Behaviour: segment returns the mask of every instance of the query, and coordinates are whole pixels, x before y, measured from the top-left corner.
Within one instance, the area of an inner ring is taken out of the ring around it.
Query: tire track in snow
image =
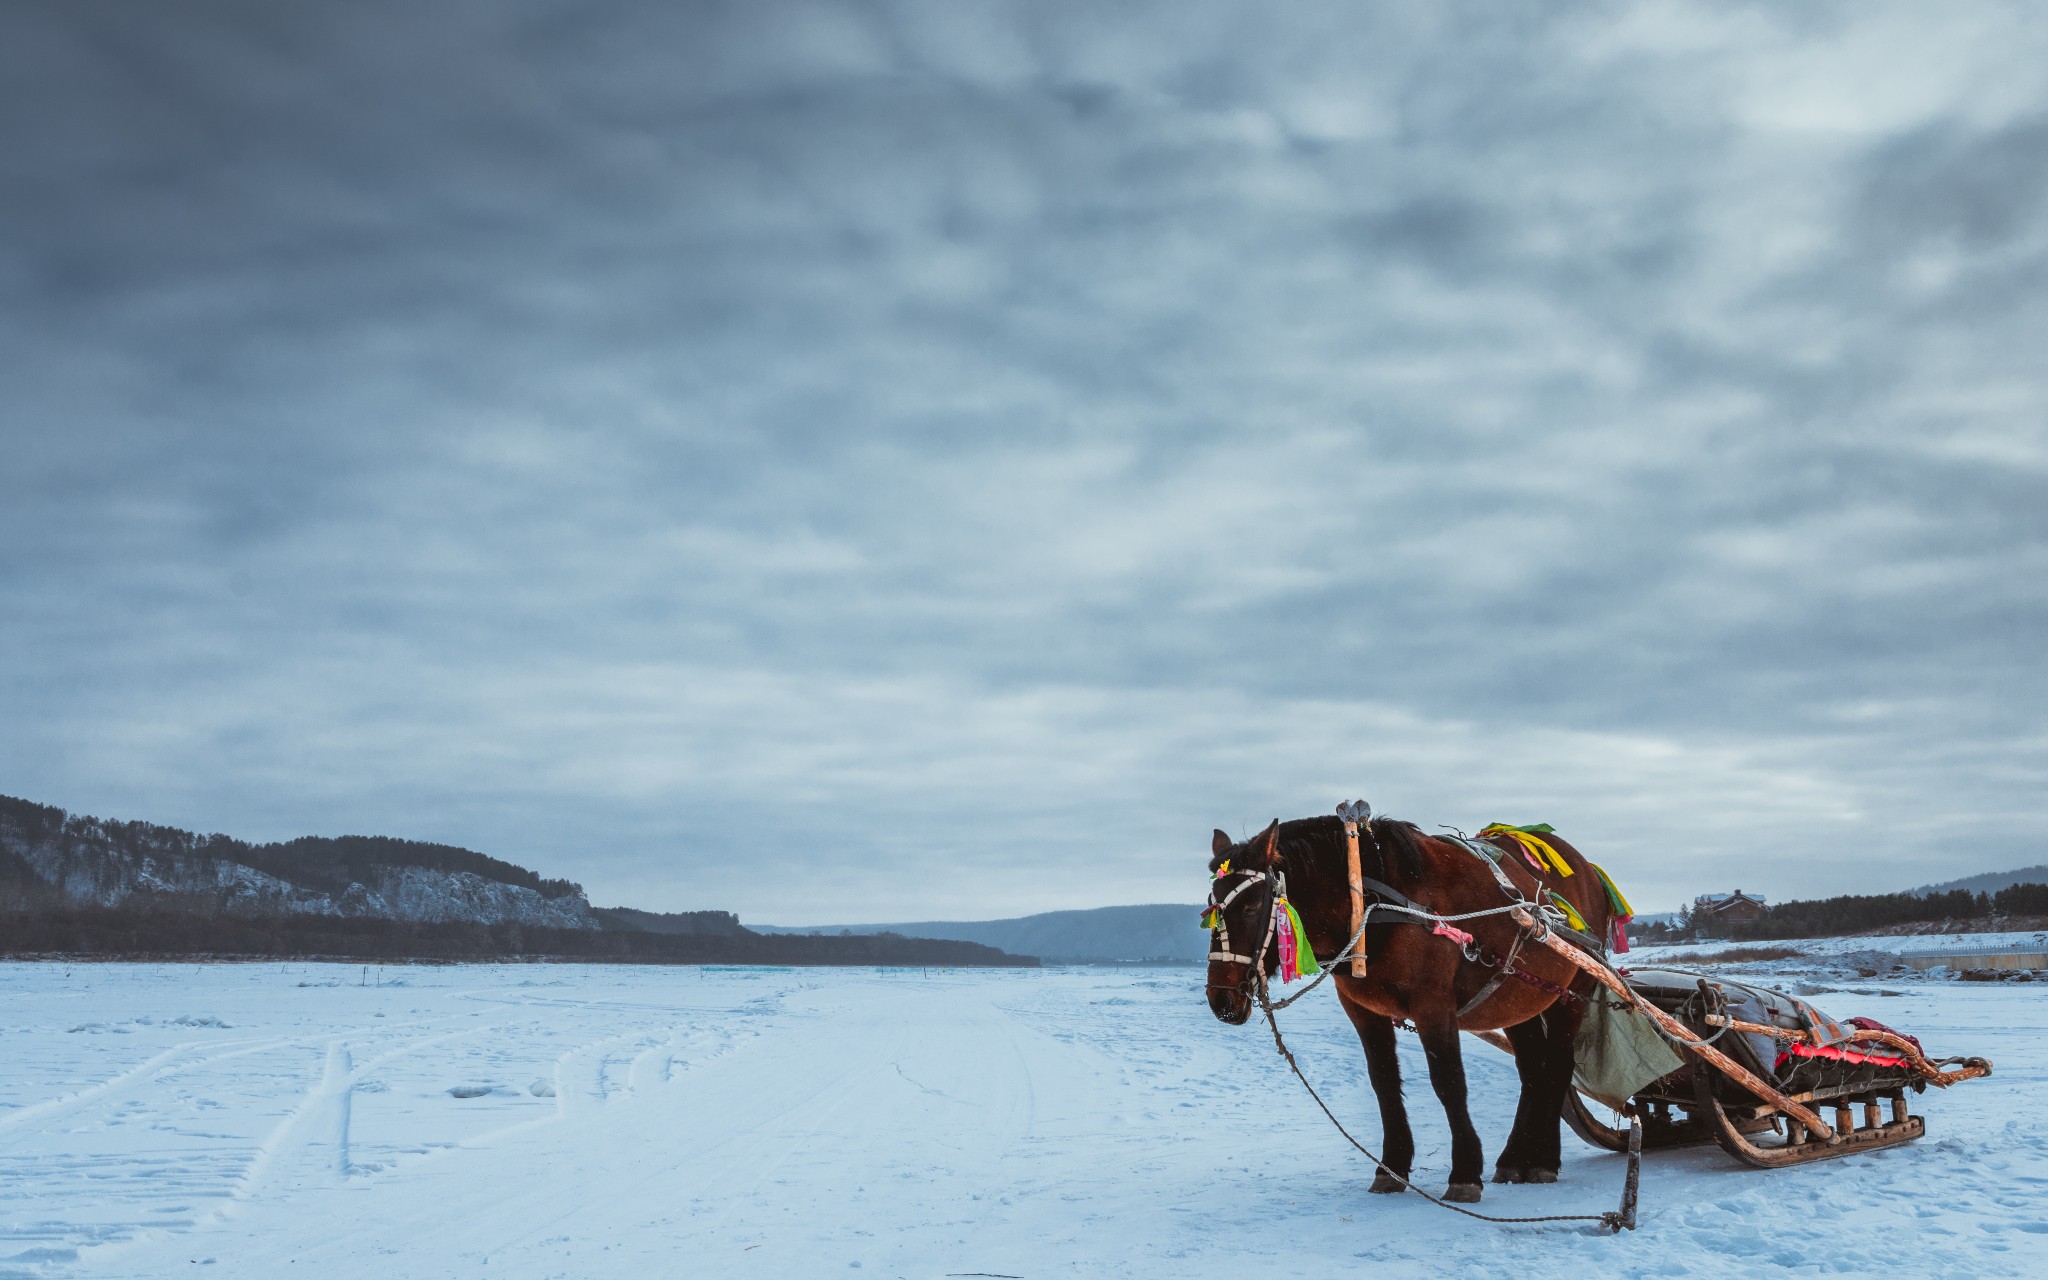
[[[338,1039],[329,1044],[320,1076],[306,1089],[298,1105],[263,1138],[224,1202],[217,1206],[210,1218],[230,1216],[235,1206],[250,1200],[274,1182],[288,1177],[292,1189],[346,1180],[350,1173],[348,1134],[356,1075],[347,1043]]]
[[[190,1041],[178,1044],[153,1056],[142,1063],[100,1083],[72,1093],[17,1109],[0,1116],[0,1144],[6,1141],[6,1134],[33,1121],[43,1121],[76,1111],[154,1073],[205,1042]]]
[[[332,1033],[316,1033],[224,1041],[186,1040],[158,1053],[138,1065],[85,1089],[0,1113],[0,1148],[47,1127],[49,1122],[80,1113],[92,1105],[114,1101],[130,1088],[167,1077],[195,1072],[239,1058],[327,1040]],[[452,1014],[436,1017],[396,1022],[373,1033],[384,1038],[410,1030],[473,1015]],[[403,1051],[370,1063],[366,1070],[401,1055]],[[211,1048],[217,1051],[191,1057],[192,1051]],[[482,995],[481,991],[459,995]]]
[[[258,1198],[281,1176],[292,1175],[291,1191],[321,1183],[317,1173],[324,1167],[343,1182],[356,1172],[350,1158],[349,1132],[355,1087],[366,1077],[392,1063],[447,1044],[496,1032],[519,1020],[510,1020],[438,1033],[407,1041],[357,1065],[347,1042],[339,1039],[329,1044],[320,1077],[305,1090],[298,1105],[265,1135],[225,1198],[205,1220],[214,1221],[232,1215],[236,1207]],[[417,1026],[446,1019],[428,1019]]]

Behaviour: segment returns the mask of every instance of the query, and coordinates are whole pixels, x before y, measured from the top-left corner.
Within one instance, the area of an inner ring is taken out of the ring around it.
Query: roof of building
[[[1739,890],[1725,893],[1710,893],[1698,895],[1695,900],[1695,906],[1713,909],[1721,909],[1743,901],[1758,906],[1766,906],[1766,899],[1761,895],[1749,894]]]

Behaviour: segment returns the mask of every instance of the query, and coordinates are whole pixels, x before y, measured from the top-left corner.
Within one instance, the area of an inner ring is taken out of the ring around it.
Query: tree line
[[[1934,894],[1845,895],[1815,900],[1794,900],[1766,907],[1758,919],[1734,924],[1726,935],[1736,941],[1850,935],[1899,925],[1991,920],[1999,918],[2048,916],[2048,884],[2022,883],[1988,893],[1955,890]],[[1674,924],[1657,923],[1630,927],[1631,936],[1642,942],[1690,941],[1700,934],[1689,906]]]
[[[423,922],[374,917],[291,915],[238,915],[190,909],[173,902],[131,903],[118,908],[91,907],[0,913],[0,955],[85,957],[487,962],[525,960],[674,964],[868,965],[918,967],[1038,967],[1037,958],[1015,956],[979,944],[884,934],[851,936],[663,933],[607,929],[562,929],[505,923]]]
[[[2048,915],[2048,885],[2027,882],[1986,894],[1959,890],[1921,896],[1911,894],[1849,895],[1806,901],[1795,900],[1767,907],[1759,918],[1733,926],[1731,937],[1742,940],[1823,936],[1860,933],[1896,925],[1984,920],[1995,917]]]

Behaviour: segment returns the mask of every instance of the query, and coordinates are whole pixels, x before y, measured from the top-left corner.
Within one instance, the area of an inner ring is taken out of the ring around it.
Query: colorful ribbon
[[[1520,845],[1524,855],[1539,872],[1545,870],[1545,861],[1564,878],[1576,874],[1559,852],[1540,837],[1544,835],[1554,834],[1554,830],[1548,823],[1517,827],[1495,822],[1480,831],[1479,836],[1506,835]]]
[[[1282,982],[1286,983],[1321,972],[1320,966],[1307,940],[1305,927],[1295,909],[1287,899],[1281,897],[1276,904],[1276,941],[1279,948],[1279,971]]]

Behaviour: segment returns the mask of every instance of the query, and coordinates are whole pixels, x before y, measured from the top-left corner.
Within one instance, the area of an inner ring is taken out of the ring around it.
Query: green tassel
[[[1613,912],[1619,915],[1633,917],[1633,910],[1612,880],[1611,876],[1596,864],[1589,864],[1597,874],[1607,893]]]
[[[1298,976],[1307,977],[1321,972],[1321,968],[1308,942],[1305,928],[1292,903],[1287,902],[1286,911],[1295,937]]]

